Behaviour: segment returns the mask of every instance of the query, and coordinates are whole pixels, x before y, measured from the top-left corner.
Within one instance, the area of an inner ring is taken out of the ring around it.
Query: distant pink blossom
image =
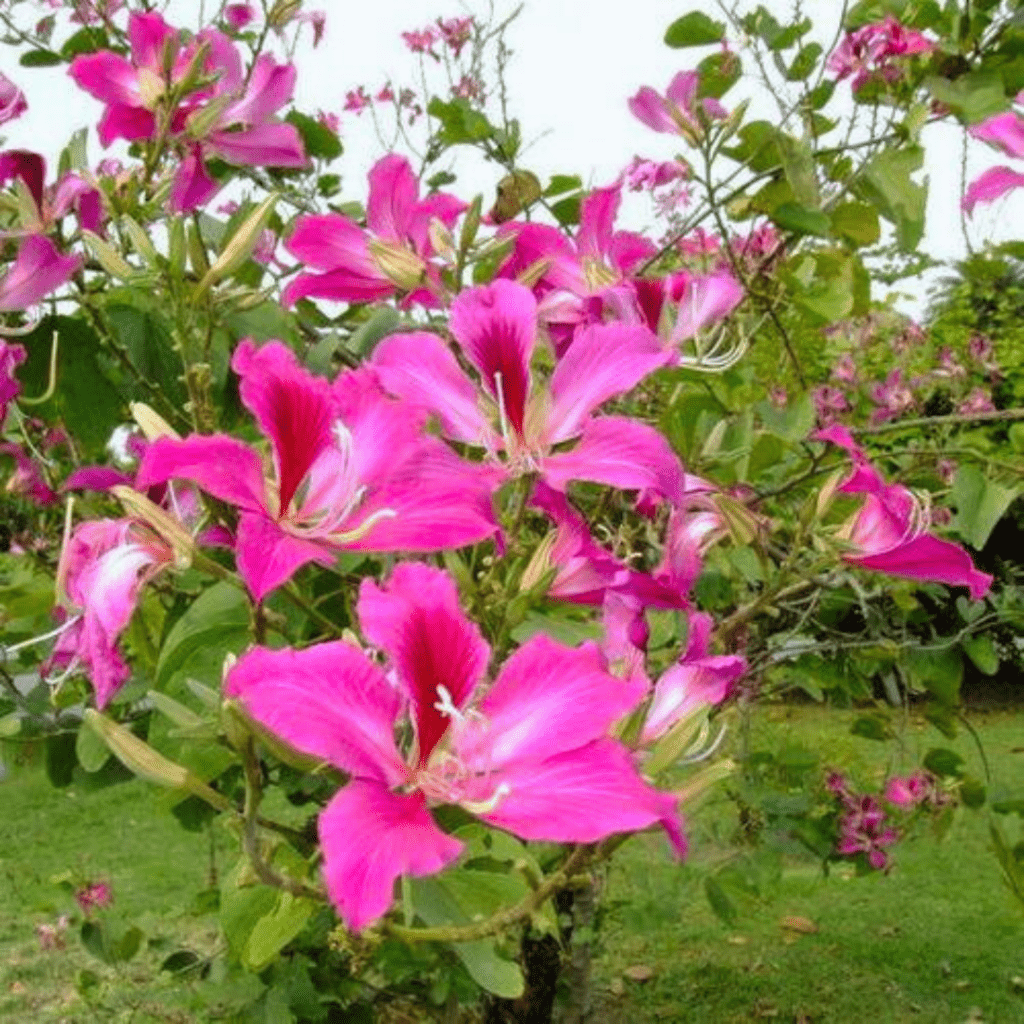
[[[14,461],[14,470],[8,477],[4,487],[8,493],[15,494],[42,507],[52,506],[57,503],[58,497],[45,478],[36,460],[22,445],[12,442],[1,442],[0,447],[0,457],[7,456]]]
[[[62,951],[66,949],[66,934],[70,921],[68,915],[62,915],[54,924],[40,923],[35,925],[35,932],[41,950],[45,952],[52,951]]]
[[[74,896],[76,902],[86,917],[90,917],[96,909],[103,909],[111,905],[113,901],[113,895],[111,887],[108,882],[102,881],[88,882],[76,890]]]
[[[472,37],[473,30],[475,26],[475,19],[471,16],[465,17],[455,17],[447,19],[437,18],[438,29],[445,45],[453,51],[453,55],[458,58],[464,46]]]
[[[628,102],[629,109],[641,122],[656,132],[676,134],[691,140],[702,137],[706,122],[726,118],[728,113],[718,100],[713,98],[698,99],[697,95],[700,83],[700,74],[695,71],[682,71],[673,78],[664,94],[660,94],[648,86],[643,86]]]
[[[987,389],[980,387],[975,387],[957,407],[956,412],[960,415],[969,415],[980,414],[995,411],[995,406],[991,394]]]
[[[849,411],[851,407],[845,393],[841,389],[828,385],[823,385],[814,389],[812,395],[819,423],[826,425],[833,422],[838,414]]]
[[[433,52],[433,47],[441,38],[440,32],[431,25],[424,29],[402,32],[401,37],[410,51],[414,53],[428,54],[437,60],[437,55]]]
[[[327,112],[320,110],[317,115],[317,121],[324,127],[336,135],[341,131],[341,121],[338,114],[331,112]]]
[[[507,658],[492,683],[484,682],[492,651],[460,607],[454,581],[443,572],[416,562],[398,565],[382,587],[367,578],[359,589],[358,620],[366,640],[387,657],[386,671],[353,644],[338,641],[297,650],[252,649],[227,673],[226,690],[255,720],[299,750],[333,765],[349,779],[320,814],[318,828],[328,894],[350,930],[360,931],[388,912],[399,876],[428,876],[455,862],[464,844],[441,828],[431,812],[436,806],[456,806],[490,825],[531,841],[591,843],[610,835],[663,825],[680,854],[686,848],[674,797],[642,781],[628,749],[610,735],[611,727],[643,699],[644,686],[611,676],[596,644],[571,649],[539,634]],[[412,739],[399,747],[401,735]]]
[[[21,116],[27,109],[27,101],[22,90],[4,75],[0,73],[0,125],[5,124]]]
[[[395,95],[390,83],[386,83],[374,97],[377,102],[384,103],[393,103],[395,100]]]
[[[350,90],[346,93],[346,98],[343,110],[353,112],[358,115],[362,113],[373,102],[364,87],[360,84],[356,89]]]
[[[851,386],[857,383],[858,377],[857,369],[852,356],[848,352],[842,355],[833,368],[831,374],[832,378],[847,386]]]
[[[677,160],[658,162],[635,156],[623,173],[627,187],[632,191],[651,191],[679,179],[686,179],[689,175],[689,167]]]
[[[877,407],[871,418],[873,423],[880,423],[900,416],[915,405],[914,394],[905,382],[902,370],[898,369],[891,370],[883,383],[871,385],[870,397]]]
[[[483,82],[476,76],[469,74],[464,74],[452,88],[452,95],[474,103],[483,103],[485,99],[485,92]]]
[[[840,80],[853,75],[851,87],[855,93],[870,81],[877,80],[892,83],[900,81],[906,73],[906,58],[931,52],[936,44],[919,32],[909,29],[890,15],[881,22],[872,23],[847,34],[837,48],[829,57],[826,66]]]
[[[896,776],[891,777],[887,782],[884,795],[887,802],[902,809],[912,809],[925,802],[932,796],[935,790],[935,778],[928,773],[920,771],[906,777]]]

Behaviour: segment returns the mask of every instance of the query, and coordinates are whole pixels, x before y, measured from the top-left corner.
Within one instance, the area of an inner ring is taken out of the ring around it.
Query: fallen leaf
[[[805,917],[795,916],[786,916],[780,922],[780,926],[784,929],[802,934],[813,934],[818,933],[819,929],[816,923]]]
[[[727,937],[726,941],[730,944],[738,946],[746,945],[749,941],[748,937],[741,935],[732,935]]]
[[[653,977],[655,972],[650,966],[642,964],[637,964],[626,968],[623,972],[624,976],[630,980],[639,983],[643,983],[649,980]]]
[[[1018,975],[1010,978],[1010,985],[1013,990],[1019,992],[1024,991],[1024,977]]]
[[[19,981],[14,981],[9,987],[10,993],[16,995],[24,995],[27,991],[26,985]]]
[[[969,980],[960,980],[955,982],[953,987],[959,991],[965,991],[970,989],[972,984]]]
[[[609,984],[609,989],[612,994],[616,996],[620,996],[624,994],[625,990],[625,985],[622,977],[615,976]]]
[[[901,930],[898,925],[886,925],[879,928],[879,936],[889,938],[898,936]]]

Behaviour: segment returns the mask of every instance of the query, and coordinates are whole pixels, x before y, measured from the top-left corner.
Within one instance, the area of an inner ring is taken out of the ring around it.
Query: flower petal
[[[544,458],[541,472],[545,480],[556,489],[564,490],[571,480],[586,480],[627,490],[652,491],[676,505],[683,497],[683,468],[662,433],[642,423],[620,416],[602,416],[586,422],[579,443],[568,451]]]
[[[536,339],[537,305],[532,293],[520,284],[498,278],[489,285],[465,290],[454,300],[451,307],[450,326],[453,335],[469,359],[480,372],[484,387],[503,405],[505,414],[515,430],[522,436],[530,377],[530,360]]]
[[[592,412],[608,399],[629,391],[650,373],[665,363],[667,355],[657,337],[645,327],[613,324],[591,325],[581,331],[558,362],[551,380],[553,406],[548,419],[548,442],[554,444],[578,435]]]
[[[354,779],[335,796],[320,815],[318,827],[320,841],[324,854],[324,876],[330,898],[348,927],[354,931],[360,931],[384,915],[393,901],[394,882],[402,875],[424,876],[440,872],[461,854],[462,844],[439,829],[433,820],[420,793],[405,795],[391,792],[378,783]]]
[[[0,311],[22,311],[34,305],[51,292],[67,282],[80,267],[83,261],[80,256],[63,256],[48,238],[42,235],[29,235],[23,239],[15,259],[0,282]]]
[[[418,200],[419,188],[418,182],[407,159],[396,154],[389,154],[376,163],[369,173],[369,191],[367,205],[367,225],[370,231],[384,240],[403,243],[409,238],[412,220]]]
[[[989,591],[993,577],[976,569],[968,552],[957,544],[924,534],[882,553],[844,556],[847,562],[865,568],[907,578],[944,583],[951,586],[967,586],[973,600],[980,600]]]
[[[961,203],[963,210],[970,214],[978,203],[991,203],[1013,189],[1024,186],[1024,175],[1005,166],[996,166],[985,171],[968,186]]]
[[[261,602],[267,594],[288,581],[301,566],[313,562],[326,566],[334,565],[335,555],[327,545],[291,535],[263,510],[243,511],[239,521],[235,549],[238,570],[253,597]]]
[[[399,563],[382,589],[372,579],[364,579],[359,591],[358,616],[363,633],[370,642],[387,653],[413,706],[420,763],[424,765],[451,721],[436,705],[445,702],[441,687],[448,693],[447,701],[461,710],[485,672],[491,650],[479,631],[461,609],[455,583],[447,573],[419,563]]]
[[[226,674],[225,695],[238,699],[250,716],[299,751],[324,760],[344,772],[388,786],[397,786],[404,782],[409,773],[394,741],[394,727],[403,707],[401,696],[381,672],[358,647],[348,642],[337,641],[313,645],[302,650],[256,647],[246,652]]]

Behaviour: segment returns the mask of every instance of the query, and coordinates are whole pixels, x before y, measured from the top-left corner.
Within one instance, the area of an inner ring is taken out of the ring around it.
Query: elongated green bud
[[[228,276],[243,265],[251,256],[262,232],[265,228],[280,195],[275,193],[270,195],[254,209],[247,219],[240,225],[198,285],[195,295],[197,300],[216,282]]]

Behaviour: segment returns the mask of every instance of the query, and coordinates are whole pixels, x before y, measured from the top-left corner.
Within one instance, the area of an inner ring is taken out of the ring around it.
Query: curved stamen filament
[[[45,642],[53,638],[58,637],[82,618],[81,614],[72,617],[53,630],[41,635],[30,638],[13,645],[0,645],[0,662],[6,661],[10,655],[28,647]]]

